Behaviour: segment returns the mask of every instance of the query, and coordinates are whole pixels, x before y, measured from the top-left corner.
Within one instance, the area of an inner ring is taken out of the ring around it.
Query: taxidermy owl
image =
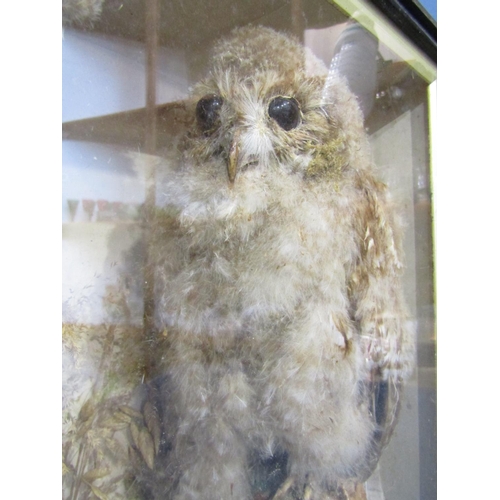
[[[153,488],[155,498],[218,500],[264,498],[340,498],[371,474],[394,423],[401,384],[412,369],[413,343],[402,293],[401,232],[384,185],[375,177],[358,103],[343,82],[329,75],[295,39],[263,27],[241,27],[215,46],[206,77],[194,86],[185,107],[191,122],[178,148],[178,158],[158,165],[158,205],[150,257],[154,266],[158,321],[165,340],[161,350],[161,409],[164,440],[163,457],[154,468],[162,478]],[[280,477],[264,495],[254,475],[265,466]]]

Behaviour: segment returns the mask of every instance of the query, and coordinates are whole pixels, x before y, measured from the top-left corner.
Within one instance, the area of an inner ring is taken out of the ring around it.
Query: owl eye
[[[219,118],[219,114],[223,103],[222,97],[215,95],[207,95],[198,101],[196,108],[196,115],[197,121],[201,129],[205,132],[207,132],[214,128]]]
[[[270,101],[268,112],[269,116],[275,120],[284,130],[288,131],[298,126],[301,114],[299,104],[294,98],[279,96]]]

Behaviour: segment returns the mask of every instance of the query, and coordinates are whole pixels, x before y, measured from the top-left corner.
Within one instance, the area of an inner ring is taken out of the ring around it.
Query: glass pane
[[[319,498],[384,500],[429,499],[436,497],[435,344],[428,90],[435,78],[436,66],[367,2],[314,0],[200,1],[133,0],[128,2],[63,0],[63,499],[236,498],[240,499]]]

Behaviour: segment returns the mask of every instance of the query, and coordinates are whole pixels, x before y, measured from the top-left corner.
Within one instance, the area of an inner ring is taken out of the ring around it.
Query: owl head
[[[176,181],[176,192],[182,192],[181,203],[195,201],[197,207],[213,203],[222,215],[235,212],[238,204],[247,213],[266,209],[273,194],[281,200],[287,183],[319,182],[333,178],[337,184],[353,168],[360,170],[367,162],[367,147],[361,114],[356,100],[340,77],[329,75],[324,65],[294,37],[279,33],[269,28],[249,26],[235,29],[230,35],[216,44],[209,60],[207,73],[193,88],[187,104],[187,111],[191,124],[182,146],[183,158],[182,163],[185,176],[181,182]],[[188,211],[197,211],[192,202]],[[176,197],[171,193],[170,202]]]
[[[159,205],[168,205],[180,214],[182,222],[203,224],[208,220],[244,222],[258,214],[266,214],[272,206],[286,207],[299,202],[300,192],[322,184],[327,192],[341,191],[344,184],[351,184],[357,172],[370,167],[369,150],[363,126],[362,115],[355,97],[339,77],[329,74],[324,65],[294,37],[263,27],[249,26],[237,29],[216,44],[211,53],[206,74],[192,89],[186,104],[188,131],[179,145],[180,158],[175,159],[176,168],[168,167],[157,198]]]

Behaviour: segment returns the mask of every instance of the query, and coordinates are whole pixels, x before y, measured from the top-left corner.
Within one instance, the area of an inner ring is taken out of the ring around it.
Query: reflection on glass
[[[170,395],[162,349],[176,332],[165,323],[157,291],[162,279],[147,267],[158,239],[167,237],[151,231],[151,223],[171,198],[165,166],[174,165],[192,117],[186,100],[190,89],[204,73],[210,46],[237,26],[262,25],[296,34],[331,78],[344,77],[359,102],[379,177],[387,184],[406,227],[404,242],[405,268],[403,283],[411,321],[417,333],[417,365],[402,394],[396,428],[373,475],[359,484],[330,489],[331,498],[404,500],[435,497],[435,351],[431,209],[429,175],[427,87],[431,77],[399,38],[393,44],[386,28],[361,1],[352,16],[325,1],[235,1],[209,2],[159,2],[159,15],[151,21],[145,14],[146,4],[139,2],[77,2],[63,1],[64,32],[63,61],[63,498],[169,498],[168,469],[175,423],[165,421]],[[290,459],[282,446],[267,456],[251,454],[247,457],[253,498],[294,498],[301,488],[288,480]],[[146,113],[146,89],[153,75],[157,103],[154,117]],[[147,22],[157,22],[160,42],[155,50],[146,44]],[[153,73],[145,61],[153,49],[156,63]],[[321,491],[322,485],[311,485],[311,491]],[[154,156],[145,154],[154,143]],[[169,252],[160,257],[168,262]]]

